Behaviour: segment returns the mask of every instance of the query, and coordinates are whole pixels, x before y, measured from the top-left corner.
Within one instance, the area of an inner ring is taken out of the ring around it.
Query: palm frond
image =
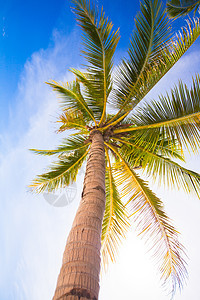
[[[179,164],[164,156],[162,156],[154,152],[151,152],[143,148],[133,144],[124,142],[124,144],[119,151],[125,161],[129,163],[133,168],[139,166],[144,170],[144,174],[149,176],[160,184],[163,184],[168,187],[182,189],[188,193],[192,193],[196,195],[200,198],[200,175],[179,165]]]
[[[101,249],[104,269],[108,266],[109,258],[112,262],[116,260],[115,259],[117,253],[118,247],[121,242],[122,238],[125,238],[129,225],[128,220],[126,213],[126,209],[120,199],[114,179],[112,173],[112,169],[110,160],[107,148],[105,148],[108,165],[106,171],[106,175],[105,179],[106,183],[106,202],[105,211],[102,228],[102,245]]]
[[[132,119],[132,123],[136,125],[131,128],[113,131],[116,133],[137,131],[140,136],[144,139],[148,136],[157,136],[161,135],[169,140],[169,142],[173,140],[177,140],[181,148],[187,147],[189,150],[189,145],[192,151],[197,151],[200,146],[200,77],[198,74],[194,80],[190,90],[180,81],[178,86],[176,86],[171,92],[171,96],[167,95],[166,97],[160,96],[158,101],[145,102],[143,106],[137,109]]]
[[[29,187],[34,191],[38,193],[46,191],[50,192],[60,188],[65,187],[72,183],[76,180],[76,177],[80,168],[81,168],[82,164],[86,157],[90,149],[84,148],[74,151],[74,153],[67,156],[65,156],[54,163],[50,166],[49,171],[43,174],[38,176],[31,184]]]
[[[173,159],[181,160],[181,161],[185,162],[184,155],[179,146],[177,142],[172,140],[170,143],[168,139],[163,139],[163,137],[161,136],[156,138],[152,135],[151,137],[150,135],[150,139],[140,139],[136,134],[136,137],[132,136],[128,138],[129,137],[123,137],[119,138],[115,137],[112,137],[112,140],[116,141],[120,144],[120,148],[122,147],[121,145],[124,145],[128,147],[134,147],[143,151],[145,151],[148,153],[157,154],[161,156],[166,157]]]
[[[57,92],[62,99],[62,100],[61,104],[63,109],[69,109],[76,113],[81,112],[86,120],[89,121],[93,121],[96,125],[96,121],[94,117],[93,113],[89,108],[83,97],[81,93],[79,81],[73,81],[69,83],[58,83],[52,80],[53,81],[46,83],[49,85]]]
[[[164,46],[168,45],[170,38],[170,27],[168,18],[164,11],[162,2],[157,0],[145,0],[140,3],[141,12],[138,13],[135,19],[135,29],[133,32],[130,43],[130,47],[128,51],[128,59],[123,61],[116,74],[116,89],[113,97],[116,105],[121,109],[124,103],[129,104],[129,103],[135,95],[135,88],[141,80],[141,78],[146,77],[149,67],[153,62],[154,66],[159,59],[160,53]]]
[[[88,125],[88,121],[87,123],[83,115],[80,111],[75,111],[72,109],[66,109],[68,110],[64,110],[62,114],[58,117],[58,123],[61,123],[61,125],[57,131],[58,132],[62,132],[66,130],[78,130],[83,132],[88,133],[88,128],[87,130]]]
[[[118,118],[123,115],[127,114],[127,110],[129,113],[146,95],[158,82],[175,64],[185,53],[200,35],[200,23],[199,19],[194,19],[187,22],[187,26],[183,27],[172,39],[167,48],[167,46],[162,49],[159,55],[159,59],[154,63],[152,63],[147,66],[147,70],[145,76],[141,75],[138,81],[137,85],[133,83],[132,98],[123,97],[119,97],[114,94],[111,103],[119,108],[118,112],[110,122],[110,126],[113,120]],[[117,87],[122,90],[123,86],[122,83],[122,88]],[[127,86],[124,84],[125,88]]]
[[[178,234],[174,227],[170,223],[168,218],[163,209],[163,205],[159,198],[150,190],[145,182],[127,165],[121,164],[121,166],[117,165],[117,169],[115,175],[119,184],[123,182],[123,195],[129,197],[128,203],[134,220],[137,224],[137,229],[140,235],[146,239],[149,243],[149,247],[152,247],[152,251],[154,248],[154,256],[160,264],[159,268],[161,273],[161,278],[166,286],[171,282],[170,291],[174,292],[177,284],[181,288],[187,274],[185,264],[183,257],[184,251],[183,247],[178,240]]]
[[[46,150],[30,149],[31,152],[32,150],[35,154],[40,155],[48,156],[55,155],[63,155],[71,153],[74,151],[82,149],[87,148],[90,143],[91,143],[87,138],[82,136],[83,135],[78,135],[74,137],[72,136],[67,137],[69,138],[64,138],[60,146],[53,150]]]
[[[190,13],[193,9],[194,10],[194,14],[198,9],[200,4],[200,1],[190,0],[169,0],[171,1],[167,1],[167,13],[168,13],[170,17],[175,18],[173,17],[178,17],[183,16]]]
[[[118,152],[114,147],[106,143],[107,146],[115,152],[119,159],[115,167],[114,177],[116,181],[117,186],[119,186],[121,196],[127,200],[127,206],[130,210],[130,213],[137,225],[137,229],[140,235],[145,238],[149,244],[149,248],[154,249],[154,256],[157,260],[161,274],[161,278],[166,287],[170,285],[170,290],[173,294],[178,283],[179,288],[181,288],[187,275],[184,258],[183,260],[184,253],[184,249],[178,240],[178,233],[172,225],[170,224],[169,219],[163,209],[163,205],[161,201],[149,188],[144,180],[142,180]]]
[[[112,68],[113,64],[113,57],[117,44],[119,40],[119,36],[118,31],[112,31],[113,25],[108,19],[102,9],[100,16],[98,15],[98,11],[89,1],[85,0],[72,0],[77,21],[81,28],[83,32],[83,39],[84,51],[82,51],[85,57],[89,64],[87,67],[88,79],[92,87],[93,92],[89,99],[92,106],[98,106],[101,110],[102,116],[101,114],[100,125],[105,118],[106,108],[107,99],[110,92],[112,86],[111,73]]]
[[[92,111],[96,120],[100,120],[100,119],[102,115],[102,103],[103,102],[95,100],[99,97],[99,92],[97,89],[95,82],[95,78],[92,77],[90,73],[84,72],[84,73],[79,70],[73,68],[69,70],[75,75],[77,80],[83,85],[82,94],[89,107]]]

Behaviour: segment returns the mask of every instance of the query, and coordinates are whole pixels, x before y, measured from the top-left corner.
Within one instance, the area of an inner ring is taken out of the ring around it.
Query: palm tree
[[[59,83],[52,81],[48,83],[61,97],[62,113],[59,118],[60,125],[58,132],[73,130],[56,150],[42,150],[32,149],[36,154],[57,156],[57,162],[51,165],[47,172],[38,176],[30,185],[35,192],[51,191],[65,187],[75,181],[83,162],[87,160],[86,170],[81,201],[66,243],[61,270],[58,279],[54,299],[98,299],[99,287],[99,275],[101,264],[100,250],[102,255],[103,265],[107,266],[109,261],[115,261],[117,248],[134,220],[139,234],[150,242],[149,244],[158,260],[162,281],[174,291],[177,283],[181,287],[187,275],[184,257],[184,248],[178,240],[178,234],[164,211],[162,202],[148,186],[147,179],[152,179],[156,182],[163,182],[168,186],[180,188],[200,196],[200,175],[181,166],[178,161],[184,162],[184,149],[190,149],[193,153],[198,149],[200,142],[199,120],[200,114],[200,78],[197,74],[190,89],[181,82],[167,96],[159,96],[159,100],[145,101],[144,97],[174,65],[200,35],[200,25],[198,20],[191,21],[175,38],[171,33],[170,21],[164,11],[162,2],[158,0],[142,0],[141,9],[135,19],[135,26],[126,58],[113,71],[113,58],[119,39],[119,32],[113,30],[113,26],[103,11],[99,14],[97,8],[87,0],[73,0],[73,9],[83,34],[83,54],[87,62],[84,71],[70,69],[75,77],[74,81],[66,83]]]
[[[193,10],[194,10],[194,14],[197,11],[200,5],[200,1],[192,0],[168,0],[167,3],[167,11],[170,17],[174,18],[175,17],[183,16],[189,13]]]

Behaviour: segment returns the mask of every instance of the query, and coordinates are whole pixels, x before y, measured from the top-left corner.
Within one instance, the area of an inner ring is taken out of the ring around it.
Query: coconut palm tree
[[[170,23],[160,0],[142,0],[139,14],[135,17],[135,27],[130,40],[130,45],[126,58],[122,60],[119,66],[113,69],[113,61],[115,50],[119,40],[119,32],[113,30],[113,26],[102,9],[99,14],[97,7],[87,0],[73,0],[73,9],[82,32],[83,44],[83,54],[86,60],[84,70],[71,69],[75,79],[71,82],[59,83],[53,81],[47,82],[61,98],[62,112],[58,120],[60,125],[58,132],[73,130],[55,150],[42,150],[32,149],[36,154],[57,156],[57,160],[44,174],[40,175],[30,185],[35,192],[53,191],[67,186],[75,181],[83,162],[87,161],[81,201],[66,243],[61,270],[58,279],[54,299],[98,299],[99,287],[99,275],[102,257],[104,266],[115,259],[118,247],[132,223],[135,222],[139,234],[149,241],[149,245],[158,261],[163,282],[174,291],[177,284],[181,287],[187,275],[184,257],[184,248],[178,240],[178,233],[173,226],[164,210],[162,202],[149,187],[147,180],[164,183],[168,186],[181,188],[200,197],[200,175],[181,166],[178,161],[184,162],[184,149],[190,149],[193,153],[198,149],[200,142],[200,78],[197,74],[189,88],[181,82],[167,95],[160,95],[157,100],[145,101],[145,96],[174,65],[200,35],[200,25],[198,20],[191,21],[178,35],[172,36]]]
[[[200,1],[192,0],[170,0],[168,1],[167,2],[167,11],[170,17],[174,18],[175,17],[183,16],[189,13],[193,10],[194,10],[194,14],[197,11],[200,5]]]

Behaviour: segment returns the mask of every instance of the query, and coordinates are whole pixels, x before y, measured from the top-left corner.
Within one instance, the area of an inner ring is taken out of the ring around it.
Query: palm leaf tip
[[[58,153],[58,151],[56,150],[44,150],[34,149],[30,149],[28,150],[33,152],[37,155],[43,155],[50,156]]]
[[[183,16],[190,13],[193,9],[194,10],[194,14],[198,9],[200,4],[200,1],[192,0],[170,0],[172,1],[167,1],[167,11],[168,15],[172,18]]]
[[[74,151],[81,150],[85,150],[86,151],[90,142],[87,138],[79,134],[74,137],[72,136],[67,137],[69,138],[64,138],[62,141],[61,145],[56,148],[57,149],[51,150],[46,150],[30,149],[28,149],[38,155],[45,155],[49,156],[57,154],[59,157],[63,157],[70,154],[71,152],[71,155]]]
[[[173,294],[175,291],[177,286],[181,288],[187,276],[186,264],[184,258],[184,248],[178,240],[178,233],[175,229],[169,222],[169,220],[165,213],[161,202],[154,193],[152,193],[145,182],[138,177],[135,172],[134,176],[135,182],[132,182],[132,188],[135,187],[134,191],[128,202],[133,220],[136,222],[139,235],[147,240],[147,244],[151,250],[152,253],[158,264],[161,275],[161,279],[165,288],[169,290]]]
[[[80,169],[89,151],[89,149],[85,148],[87,149],[82,149],[76,150],[73,154],[62,157],[56,162],[49,167],[49,171],[43,174],[38,176],[30,185],[31,191],[38,193],[45,192],[43,191],[51,192],[55,190],[60,188],[65,187],[77,180],[76,179],[78,172]]]

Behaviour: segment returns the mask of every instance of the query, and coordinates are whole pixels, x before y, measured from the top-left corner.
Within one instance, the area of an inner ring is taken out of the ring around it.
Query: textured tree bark
[[[63,299],[70,300],[84,300],[88,299],[97,300],[99,291],[100,256],[102,223],[105,209],[105,162],[104,143],[102,134],[98,131],[93,131],[91,136],[92,142],[90,151],[87,163],[82,195],[82,198],[70,232],[67,241],[66,247],[64,252],[62,265],[58,279],[55,293],[53,300]]]

